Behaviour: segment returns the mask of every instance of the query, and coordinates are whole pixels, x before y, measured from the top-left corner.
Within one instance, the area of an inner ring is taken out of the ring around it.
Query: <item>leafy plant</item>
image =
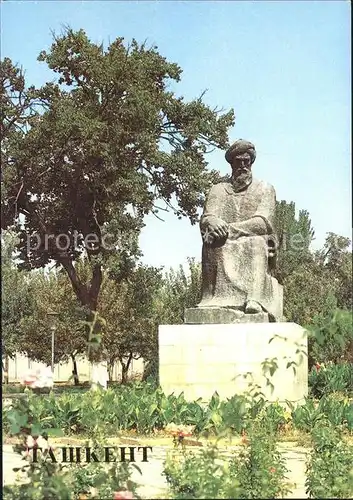
[[[339,392],[353,395],[353,363],[341,362],[342,363],[334,364],[330,363],[325,365],[317,363],[311,370],[309,373],[309,384],[310,392],[313,397],[320,398],[333,392]]]
[[[307,399],[304,405],[301,405],[294,409],[292,413],[292,417],[294,426],[300,430],[308,432],[312,429],[317,422],[323,420],[327,420],[327,415],[323,414],[317,404],[312,399]]]
[[[286,469],[283,458],[276,448],[276,442],[269,429],[253,425],[246,439],[246,447],[240,452],[235,452],[232,458],[227,457],[216,445],[210,446],[198,453],[183,451],[183,453],[173,452],[167,458],[164,468],[164,473],[171,488],[174,498],[276,498],[290,491],[285,477]]]
[[[198,454],[191,452],[181,452],[174,451],[168,456],[164,466],[163,474],[166,478],[170,486],[174,498],[184,499],[223,498],[239,498],[239,493],[238,482],[232,478],[229,473],[229,466],[221,458],[219,451],[216,446],[209,446]]]
[[[86,465],[61,464],[51,458],[51,454],[55,455],[55,448],[49,445],[49,437],[54,436],[63,436],[61,428],[53,428],[52,421],[60,420],[60,415],[43,417],[43,407],[45,410],[45,402],[27,391],[28,398],[21,398],[7,413],[7,419],[10,434],[17,437],[20,442],[14,446],[14,451],[22,456],[24,463],[22,467],[14,469],[15,472],[21,471],[25,475],[26,481],[3,488],[4,498],[10,500],[21,498],[28,500],[55,499],[71,500],[79,494],[90,493],[92,498],[112,498],[115,491],[127,488],[131,494],[135,494],[136,484],[130,479],[131,473],[130,463],[112,463],[108,470],[103,464]],[[67,400],[59,406],[59,412],[68,416],[68,426],[76,421],[80,411],[72,405],[73,401]],[[94,445],[99,445],[99,431],[94,440]],[[36,451],[37,455],[36,461],[31,454]]]
[[[316,425],[312,431],[312,436],[314,445],[307,464],[307,478],[306,482],[307,494],[312,498],[352,498],[353,492],[353,446],[346,444],[336,429],[330,425]]]
[[[263,419],[259,419],[259,421],[255,421],[244,440],[246,444],[245,448],[240,452],[239,456],[234,456],[230,464],[230,469],[233,475],[239,481],[240,491],[238,498],[275,498],[282,497],[290,490],[285,474],[288,472],[285,465],[285,461],[282,455],[277,449],[275,435],[271,429],[271,425],[264,425]]]
[[[353,311],[337,309],[331,314],[324,313],[316,315],[308,326],[309,334],[309,342],[310,356],[315,362],[324,363],[332,362],[337,364],[343,361],[353,362],[352,356],[353,348]]]
[[[29,409],[34,418],[41,423],[43,429],[54,427],[62,429],[66,435],[79,433],[92,436],[100,430],[107,436],[117,432],[133,430],[141,434],[149,434],[156,430],[161,430],[171,423],[195,426],[195,433],[207,436],[228,432],[239,435],[248,429],[254,419],[259,419],[274,432],[282,431],[289,423],[299,430],[309,432],[316,422],[325,420],[350,431],[353,429],[353,402],[343,394],[335,393],[325,396],[318,402],[308,397],[305,403],[289,411],[278,403],[267,404],[264,399],[260,398],[254,400],[243,395],[235,396],[224,401],[215,393],[208,405],[203,405],[200,399],[192,402],[186,401],[183,394],[177,396],[173,394],[166,396],[160,387],[156,389],[154,385],[139,382],[102,391],[91,391],[72,393],[65,393],[56,395],[52,392],[45,397],[33,394],[29,395]],[[8,429],[13,415],[21,405],[21,398],[14,398],[11,405],[3,408],[4,429]]]

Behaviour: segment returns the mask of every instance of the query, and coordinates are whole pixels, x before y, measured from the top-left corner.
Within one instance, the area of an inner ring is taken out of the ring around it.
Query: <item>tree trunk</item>
[[[113,380],[113,376],[114,362],[115,364],[114,360],[109,359],[108,362],[108,378],[109,382],[112,382]]]
[[[9,382],[9,356],[5,355],[5,358],[3,362],[3,370],[4,384],[8,384]]]
[[[126,364],[124,361],[123,357],[122,356],[119,360],[122,368],[122,384],[127,384],[128,380],[128,372],[131,362],[133,358],[133,356],[130,352],[130,356],[129,354]]]
[[[80,303],[88,309],[87,321],[91,323],[94,321],[95,313],[97,311],[98,299],[103,277],[101,264],[94,264],[92,271],[92,277],[90,287],[81,282],[71,259],[67,257],[62,257],[58,260],[64,268],[70,280],[73,290],[77,297]],[[94,336],[100,334],[102,325],[98,319],[94,326],[93,331],[90,331],[90,327],[87,327],[87,341],[89,342],[88,351],[88,358],[90,362],[98,363],[103,360],[103,355],[101,345]],[[91,332],[91,338],[88,337]]]
[[[74,381],[74,385],[77,386],[79,385],[79,378],[77,369],[77,365],[76,358],[74,354],[71,354],[71,358],[73,363],[73,369],[72,373]]]
[[[92,278],[89,286],[81,282],[72,261],[69,257],[60,257],[59,261],[67,273],[71,282],[74,291],[80,303],[88,309],[87,320],[91,325],[87,325],[87,338],[88,344],[87,357],[92,367],[90,385],[91,383],[91,389],[95,390],[99,387],[107,388],[107,374],[104,375],[104,364],[106,370],[106,365],[101,338],[102,325],[100,319],[96,316],[98,303],[98,298],[103,278],[102,267],[100,264],[94,264],[92,270]]]
[[[125,363],[121,363],[122,369],[122,378],[121,382],[124,386],[127,382],[128,378],[128,368],[126,364]]]

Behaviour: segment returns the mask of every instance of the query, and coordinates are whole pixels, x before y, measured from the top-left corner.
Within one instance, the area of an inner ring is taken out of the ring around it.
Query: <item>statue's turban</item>
[[[249,153],[251,158],[252,164],[255,160],[256,156],[256,152],[255,147],[251,142],[239,139],[232,144],[228,149],[225,154],[225,158],[227,162],[231,164],[236,156],[241,155],[245,153]]]

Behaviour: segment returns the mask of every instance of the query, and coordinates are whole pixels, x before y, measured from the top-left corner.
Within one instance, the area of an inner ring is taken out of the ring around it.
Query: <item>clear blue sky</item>
[[[321,246],[328,231],[351,237],[351,140],[350,2],[343,0],[303,1],[88,1],[8,1],[2,4],[2,35],[1,58],[6,56],[25,67],[28,83],[39,85],[52,78],[52,74],[36,58],[41,50],[49,48],[52,40],[51,30],[58,31],[67,23],[74,29],[84,28],[93,42],[112,41],[119,36],[140,41],[146,40],[157,45],[161,54],[183,67],[182,81],[176,88],[178,93],[190,99],[198,96],[205,88],[209,89],[205,99],[209,105],[235,109],[236,123],[230,134],[231,140],[242,138],[253,141],[257,149],[257,159],[254,165],[254,175],[273,184],[277,192],[277,198],[295,202],[298,209],[308,209],[316,234],[315,247]],[[200,259],[201,243],[198,227],[190,225],[188,220],[179,221],[171,214],[166,216],[164,223],[152,216],[146,218],[146,226],[140,239],[145,262],[154,265],[176,266],[190,256]],[[228,171],[223,152],[218,151],[209,156],[210,166],[224,173]]]

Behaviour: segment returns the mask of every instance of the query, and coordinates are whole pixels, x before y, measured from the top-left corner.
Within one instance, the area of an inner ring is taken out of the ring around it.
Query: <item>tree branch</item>
[[[88,291],[87,286],[80,282],[75,268],[71,260],[67,256],[66,258],[62,257],[58,257],[58,261],[64,268],[71,282],[74,291],[77,297],[83,306],[84,305],[89,306],[89,295]]]

